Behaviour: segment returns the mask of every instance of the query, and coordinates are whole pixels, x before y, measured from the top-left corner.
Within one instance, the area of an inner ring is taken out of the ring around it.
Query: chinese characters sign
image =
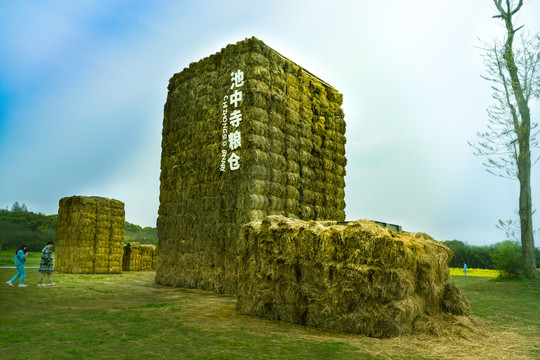
[[[240,150],[242,143],[240,124],[242,120],[242,110],[241,106],[243,98],[243,93],[242,88],[244,84],[244,74],[242,70],[238,70],[235,72],[231,73],[231,83],[229,95],[224,96],[222,104],[222,132],[221,155],[221,160],[220,171],[224,172],[227,168],[227,162],[230,171],[239,170],[241,161]]]

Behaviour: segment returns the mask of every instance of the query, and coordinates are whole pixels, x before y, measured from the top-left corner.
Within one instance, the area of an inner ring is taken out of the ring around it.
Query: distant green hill
[[[40,251],[48,241],[54,241],[55,237],[55,231],[57,220],[57,215],[45,215],[41,213],[34,213],[26,210],[26,206],[20,206],[15,204],[11,211],[7,210],[0,210],[0,250],[16,248],[23,244],[27,246],[31,252]],[[124,230],[125,232],[125,242],[131,242],[135,241],[145,244],[157,244],[157,229],[150,227],[142,228],[138,225],[125,222]]]
[[[47,215],[20,210],[11,211],[7,210],[0,210],[0,249],[12,248],[16,248],[23,244],[27,246],[30,251],[40,251],[48,241],[54,241],[57,215]]]
[[[157,228],[147,227],[142,228],[138,225],[132,224],[128,222],[125,222],[124,230],[125,236],[125,242],[139,242],[142,244],[152,244],[157,245],[158,239]]]

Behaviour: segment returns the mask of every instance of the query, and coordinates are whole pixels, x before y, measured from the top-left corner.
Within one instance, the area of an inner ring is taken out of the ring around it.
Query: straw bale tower
[[[155,271],[156,267],[156,246],[151,244],[143,245],[137,242],[130,242],[124,246],[124,252],[122,266],[122,271]]]
[[[158,258],[156,282],[164,285],[194,288],[226,293],[237,293],[236,271],[237,243],[241,228],[246,223],[272,215],[280,215],[303,220],[344,220],[345,154],[345,125],[341,94],[331,86],[275,51],[255,37],[226,47],[219,52],[191,65],[170,79],[164,113],[162,144],[160,200],[158,223]]]
[[[66,273],[105,274],[118,273],[122,272],[122,261],[124,250],[124,226],[125,218],[124,203],[117,200],[98,197],[73,196],[60,199],[56,231],[54,270],[59,272]]]

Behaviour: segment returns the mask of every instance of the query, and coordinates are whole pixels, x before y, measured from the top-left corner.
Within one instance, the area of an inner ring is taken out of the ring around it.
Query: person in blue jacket
[[[28,253],[27,245],[22,245],[16,250],[14,260],[17,271],[17,273],[11,280],[7,281],[8,285],[14,287],[13,282],[19,277],[19,287],[27,287],[27,285],[23,283],[26,276],[24,264],[25,264]]]
[[[463,271],[465,276],[467,276],[467,266],[468,265],[464,264]]]

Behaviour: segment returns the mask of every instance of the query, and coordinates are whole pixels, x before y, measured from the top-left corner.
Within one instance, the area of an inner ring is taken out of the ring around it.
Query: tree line
[[[468,268],[495,269],[502,271],[502,277],[513,278],[518,278],[526,275],[522,260],[522,253],[521,244],[516,241],[507,240],[488,246],[472,246],[456,240],[441,242],[453,251],[454,255],[449,264],[449,267],[463,267],[466,263]],[[536,263],[540,263],[540,249],[536,247],[535,251]]]
[[[16,248],[23,244],[27,246],[30,251],[41,251],[48,241],[54,241],[57,215],[45,215],[41,213],[35,213],[28,211],[24,204],[20,205],[16,201],[11,210],[0,210],[0,250]]]
[[[158,237],[157,232],[157,228],[147,227],[142,227],[138,225],[129,223],[130,222],[125,222],[124,230],[125,238],[125,242],[138,242],[142,244],[152,244],[157,245]]]
[[[11,209],[0,209],[0,251],[16,248],[23,244],[27,246],[30,251],[34,252],[41,251],[47,242],[55,240],[55,235],[57,219],[57,215],[45,215],[41,213],[35,213],[27,210],[26,205],[15,202]],[[138,225],[125,222],[124,227],[125,241],[128,242],[136,241],[145,244],[157,244],[157,229],[150,227],[143,228]]]

